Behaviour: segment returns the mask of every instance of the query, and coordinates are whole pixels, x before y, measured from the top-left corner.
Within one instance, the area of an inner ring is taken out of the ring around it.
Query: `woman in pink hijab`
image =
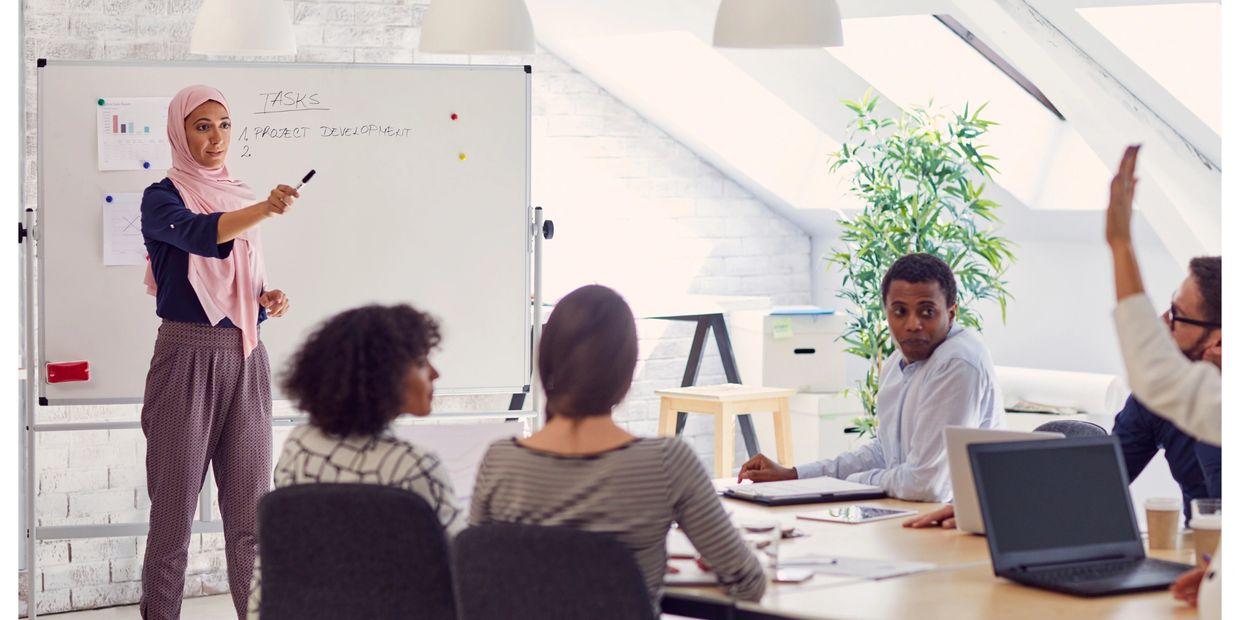
[[[256,507],[271,482],[271,377],[266,350],[259,338],[259,324],[267,318],[284,316],[290,306],[283,291],[267,289],[259,224],[270,217],[286,214],[299,193],[292,187],[278,184],[263,201],[257,201],[247,185],[230,177],[225,162],[230,143],[231,121],[225,97],[215,88],[197,85],[179,91],[169,105],[167,132],[173,161],[165,179],[146,188],[141,206],[143,235],[148,254],[147,291],[156,297],[156,314],[162,319],[146,381],[141,420],[147,443],[147,479],[151,510],[143,576],[142,617],[150,619],[179,618],[191,528],[208,463],[213,466],[224,526],[230,587],[239,618],[244,616],[248,586],[256,551]]]

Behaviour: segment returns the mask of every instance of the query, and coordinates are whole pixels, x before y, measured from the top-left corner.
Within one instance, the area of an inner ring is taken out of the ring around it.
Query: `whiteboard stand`
[[[534,208],[534,223],[533,227],[534,247],[534,285],[531,360],[531,375],[532,409],[535,414],[534,423],[534,431],[540,430],[545,424],[546,419],[541,407],[541,383],[538,370],[538,353],[542,324],[542,270],[541,261],[544,239],[551,239],[554,229],[552,222],[544,219],[543,208],[539,206]]]
[[[34,241],[37,237],[36,212],[28,207],[25,211],[24,235],[19,233],[19,243],[24,243],[24,263],[23,314],[22,321],[25,328],[24,364],[26,372],[24,384],[24,419],[23,446],[25,454],[25,489],[23,511],[25,518],[25,565],[27,572],[27,618],[36,618],[35,564],[36,534],[35,498],[37,493],[35,470],[35,408],[37,401],[38,370],[35,362],[34,349],[36,342],[34,325],[35,315],[33,308],[34,290],[35,256]]]

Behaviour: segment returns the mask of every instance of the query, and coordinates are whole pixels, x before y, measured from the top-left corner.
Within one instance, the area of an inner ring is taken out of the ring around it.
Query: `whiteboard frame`
[[[533,278],[541,269],[541,245],[535,242],[535,235],[541,235],[541,228],[534,225],[534,209],[531,198],[532,178],[532,90],[530,65],[433,64],[417,65],[366,63],[301,63],[255,62],[170,61],[162,62],[126,61],[50,60],[39,59],[36,73],[38,117],[37,151],[40,155],[37,165],[37,215],[44,213],[44,175],[43,139],[44,107],[43,69],[49,66],[85,66],[129,68],[254,68],[287,69],[292,67],[345,70],[359,68],[386,70],[406,70],[412,67],[428,70],[524,70],[525,76],[525,191],[526,219],[530,224],[525,240],[524,288],[529,299],[541,298],[540,283]],[[31,313],[38,332],[38,347],[34,356],[37,380],[38,404],[43,406],[142,404],[142,397],[96,398],[47,398],[46,379],[46,336],[44,311],[45,305],[44,253],[36,248],[37,284],[38,307]],[[537,410],[538,394],[531,388],[535,379],[533,372],[534,339],[530,335],[538,329],[528,308],[524,317],[523,385],[484,386],[463,388],[437,388],[438,393],[446,395],[469,395],[534,393],[533,408]],[[540,309],[534,306],[533,313],[538,314]],[[273,384],[273,392],[279,391]]]

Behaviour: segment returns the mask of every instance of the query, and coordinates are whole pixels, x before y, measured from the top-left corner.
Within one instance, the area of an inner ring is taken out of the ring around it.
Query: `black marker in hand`
[[[303,178],[299,184],[293,188],[295,191],[298,190],[305,184],[315,175],[316,171],[312,168]]]

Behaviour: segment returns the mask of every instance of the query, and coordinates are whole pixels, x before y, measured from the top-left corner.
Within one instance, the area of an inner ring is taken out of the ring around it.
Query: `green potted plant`
[[[864,412],[851,430],[872,437],[876,432],[876,398],[882,362],[894,352],[881,302],[881,280],[888,267],[898,258],[912,252],[930,253],[950,264],[958,279],[958,322],[980,331],[983,325],[975,304],[986,299],[997,301],[1004,321],[1009,294],[1002,277],[1013,258],[1010,241],[995,234],[997,203],[984,198],[985,183],[997,169],[979,140],[995,122],[980,117],[985,104],[970,112],[967,103],[962,113],[946,113],[918,106],[894,119],[875,115],[878,98],[868,91],[860,101],[843,101],[856,115],[847,140],[833,156],[830,170],[851,173],[851,193],[861,199],[865,207],[853,217],[838,220],[842,247],[833,248],[827,262],[841,269],[843,278],[837,295],[851,304],[843,338],[847,351],[870,362],[865,377],[856,387]]]

